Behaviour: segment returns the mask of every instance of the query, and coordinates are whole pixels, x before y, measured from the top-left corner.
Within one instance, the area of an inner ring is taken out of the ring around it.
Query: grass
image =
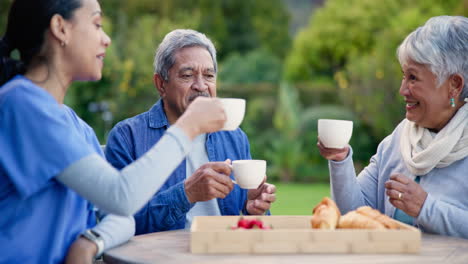
[[[273,183],[277,186],[276,197],[276,201],[272,204],[271,211],[272,215],[312,215],[312,208],[321,201],[324,196],[330,197],[330,188],[329,184],[321,183],[317,184],[299,183]]]

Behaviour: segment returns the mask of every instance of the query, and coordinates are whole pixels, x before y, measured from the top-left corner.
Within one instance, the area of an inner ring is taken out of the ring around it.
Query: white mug
[[[245,113],[246,102],[245,99],[235,98],[220,98],[220,100],[223,106],[226,116],[226,121],[222,130],[233,130],[237,129],[242,122],[244,117]]]
[[[324,119],[318,119],[318,135],[322,144],[327,148],[334,148],[339,149],[344,148],[348,144],[350,139],[352,135],[353,127],[353,121],[344,120]]]
[[[241,188],[246,189],[255,189],[259,187],[266,175],[266,160],[236,160],[232,162],[232,170],[234,175],[235,181]]]

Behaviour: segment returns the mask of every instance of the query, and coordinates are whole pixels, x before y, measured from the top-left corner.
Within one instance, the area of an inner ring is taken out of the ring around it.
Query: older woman
[[[468,215],[468,132],[468,84],[468,18],[442,16],[432,18],[409,35],[398,48],[398,58],[402,67],[403,75],[400,92],[406,103],[406,117],[389,136],[382,141],[367,167],[356,178],[352,160],[352,151],[348,146],[343,149],[329,149],[318,143],[320,152],[329,162],[331,178],[332,194],[343,213],[367,204],[396,219],[416,226],[425,232],[468,238],[468,226],[466,222]]]

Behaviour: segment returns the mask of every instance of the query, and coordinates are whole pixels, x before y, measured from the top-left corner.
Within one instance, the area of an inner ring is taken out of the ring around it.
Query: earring
[[[65,42],[63,41],[59,44],[63,47],[65,46]]]
[[[450,100],[450,104],[453,109],[456,105],[455,106],[455,102],[454,98],[451,98]]]

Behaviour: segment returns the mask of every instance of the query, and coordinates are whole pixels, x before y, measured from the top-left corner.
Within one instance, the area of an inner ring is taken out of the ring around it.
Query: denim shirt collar
[[[165,113],[163,100],[159,99],[152,107],[149,111],[148,126],[151,128],[157,128],[155,129],[166,127],[170,127],[170,126],[169,122]],[[206,137],[208,141],[213,133],[207,133]]]
[[[151,128],[161,128],[165,126],[168,127],[170,126],[166,115],[164,109],[164,105],[162,99],[159,99],[154,106],[150,109],[149,114],[149,121],[148,126]]]

